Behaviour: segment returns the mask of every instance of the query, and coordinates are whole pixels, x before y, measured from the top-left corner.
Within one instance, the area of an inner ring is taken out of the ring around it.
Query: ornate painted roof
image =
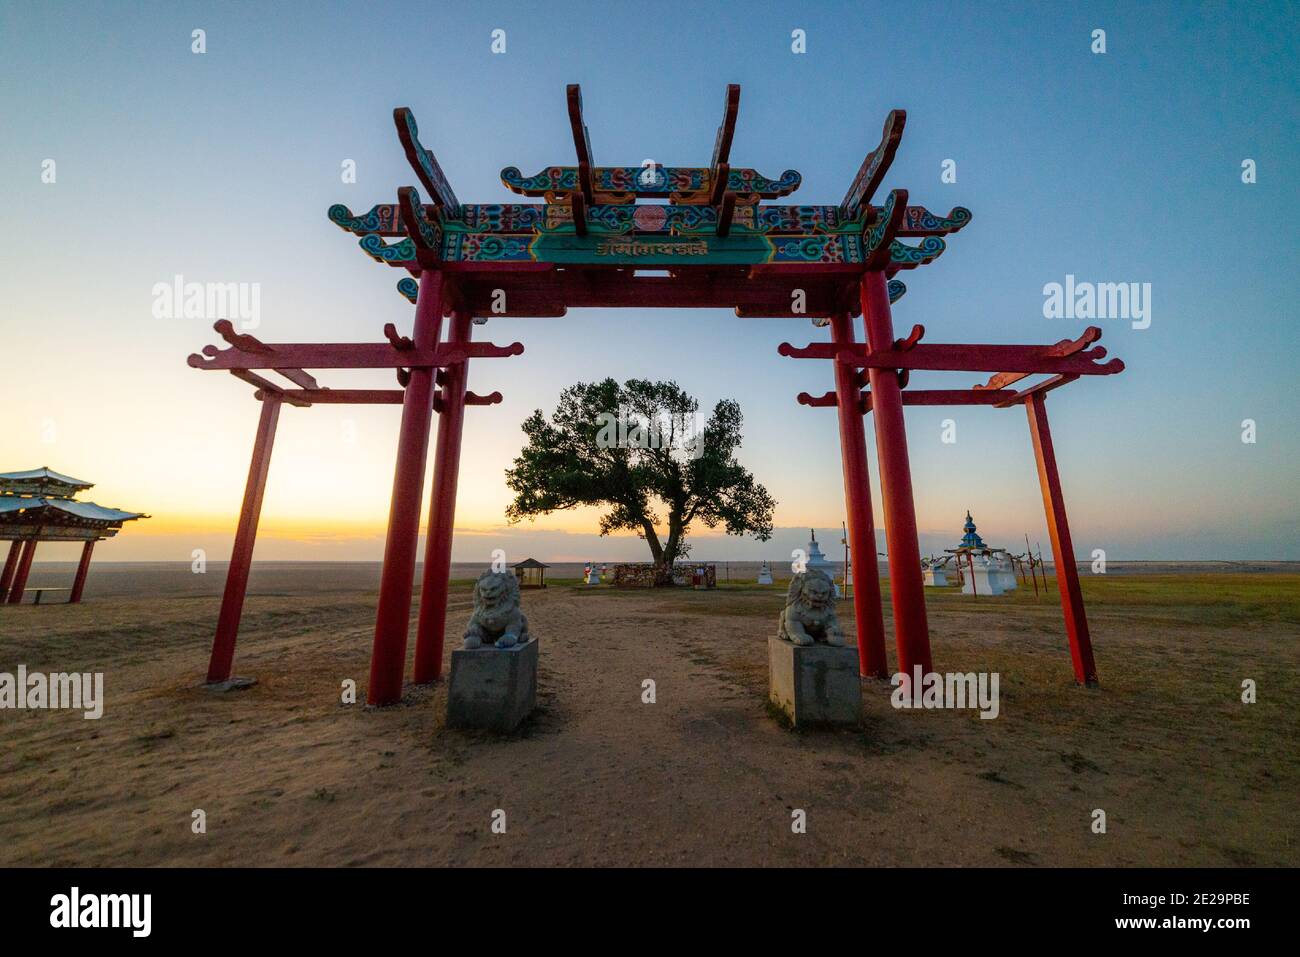
[[[568,267],[632,266],[689,267],[785,267],[791,276],[852,277],[866,268],[890,273],[929,263],[946,248],[942,237],[967,225],[972,213],[960,206],[943,215],[907,203],[907,191],[895,190],[876,206],[871,201],[893,159],[905,122],[905,111],[895,110],[887,117],[879,146],[868,154],[843,201],[836,205],[776,205],[763,202],[786,197],[802,184],[799,172],[787,169],[775,178],[729,161],[741,90],[728,85],[722,120],[708,166],[670,167],[648,160],[640,166],[596,165],[577,84],[565,91],[577,162],[547,167],[530,176],[513,166],[501,171],[505,187],[541,203],[463,204],[451,188],[434,154],[422,144],[413,114],[405,107],[393,111],[398,136],[428,201],[411,187],[401,189],[397,200],[356,213],[341,203],[329,208],[329,220],[360,237],[359,246],[376,261],[414,271],[450,265]],[[897,240],[908,236],[922,239],[916,247]],[[536,308],[519,314],[550,314]]]
[[[93,483],[71,477],[55,471],[43,466],[37,469],[0,473],[0,491],[16,494],[42,494],[54,497],[70,497],[78,492],[93,487]]]

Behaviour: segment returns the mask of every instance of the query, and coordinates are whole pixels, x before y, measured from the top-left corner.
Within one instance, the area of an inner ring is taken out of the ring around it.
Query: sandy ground
[[[1001,716],[986,722],[971,712],[894,710],[887,685],[868,683],[863,731],[784,731],[766,714],[766,642],[782,600],[780,589],[631,592],[560,587],[525,594],[525,606],[542,651],[538,711],[508,738],[444,728],[445,686],[410,689],[403,705],[377,711],[339,702],[345,678],[365,687],[373,622],[374,566],[338,566],[328,571],[257,567],[235,669],[260,681],[252,690],[221,695],[199,689],[217,605],[213,587],[176,568],[102,575],[83,606],[0,607],[0,671],[104,671],[108,704],[99,722],[68,712],[0,710],[0,865],[828,865],[1295,865],[1300,863],[1300,722],[1297,717],[1300,575],[1128,576],[1085,583],[1102,688],[1075,688],[1057,605],[1024,590],[1009,598],[979,600],[931,592],[929,609],[937,669],[1001,673]],[[459,631],[470,610],[468,582],[454,585],[448,630]],[[1240,703],[1243,678],[1259,682],[1259,703]],[[792,809],[807,811],[807,833],[791,833]],[[1089,830],[1095,808],[1107,812],[1107,834]],[[207,834],[191,833],[193,810],[206,812]],[[642,681],[656,681],[657,703],[642,704]],[[506,833],[490,829],[496,809],[505,811]]]

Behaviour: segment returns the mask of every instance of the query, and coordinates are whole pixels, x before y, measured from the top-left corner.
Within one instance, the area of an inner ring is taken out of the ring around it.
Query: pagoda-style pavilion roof
[[[550,566],[530,557],[513,565],[512,568],[535,569],[542,569],[549,568]]]
[[[93,483],[71,477],[55,471],[43,466],[37,469],[0,473],[0,493],[6,493],[22,495],[41,495],[58,498],[70,498],[79,492],[93,487]]]
[[[35,470],[0,473],[0,540],[20,539],[92,541],[115,536],[125,522],[150,517],[146,514],[107,507],[92,502],[74,501],[72,495],[93,485],[43,467]]]

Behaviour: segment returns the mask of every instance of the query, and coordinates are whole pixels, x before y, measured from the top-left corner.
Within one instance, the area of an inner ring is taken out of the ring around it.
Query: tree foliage
[[[675,383],[630,380],[622,385],[610,378],[594,383],[579,383],[564,390],[549,421],[538,409],[521,424],[528,441],[505,478],[515,497],[506,513],[510,523],[582,505],[608,506],[599,523],[602,536],[617,530],[633,530],[647,542],[655,562],[664,567],[689,553],[688,532],[696,521],[711,529],[722,525],[730,535],[751,535],[764,542],[771,537],[775,500],[734,457],[741,444],[742,414],[736,401],[719,400],[706,422],[699,424],[698,403]]]

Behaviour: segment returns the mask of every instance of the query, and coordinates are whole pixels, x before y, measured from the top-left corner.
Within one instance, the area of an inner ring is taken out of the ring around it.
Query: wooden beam
[[[255,373],[242,368],[229,369],[232,375],[256,387],[261,394],[271,397],[282,398],[285,390],[269,380]],[[301,401],[287,400],[290,404],[300,407],[304,407],[308,404]]]
[[[812,396],[810,393],[804,392],[799,393],[795,400],[800,404],[811,407],[837,407],[837,397],[835,391],[831,391],[818,396]]]
[[[85,541],[76,572],[68,603],[76,604],[81,602],[82,596],[95,543],[95,538]]]
[[[577,235],[585,237],[588,233],[588,225],[586,213],[587,203],[581,191],[575,191],[570,197],[573,225]]]
[[[401,404],[403,400],[404,390],[398,389],[317,389],[283,390],[280,394],[285,401],[299,400],[309,404],[356,405]],[[255,396],[260,399],[268,394],[260,391]]]
[[[403,187],[398,189],[398,202],[403,226],[407,236],[416,247],[417,255],[427,260],[440,260],[442,255],[442,232],[440,220],[431,223],[417,192],[413,187]]]
[[[912,390],[905,389],[902,393],[903,406],[976,406],[981,405],[998,406],[1016,396],[1014,389],[995,392],[968,390]],[[837,405],[836,393],[830,391],[816,397],[802,391],[796,398],[799,404],[811,407],[833,407]],[[860,395],[863,411],[870,411],[870,390],[863,390]]]
[[[477,315],[489,315],[494,289],[505,289],[506,316],[563,316],[565,307],[591,307],[740,308],[742,316],[801,318],[829,315],[832,310],[841,307],[853,278],[836,274],[821,282],[804,277],[750,279],[738,271],[698,271],[686,276],[628,275],[627,271],[572,269],[516,278],[504,276],[474,277],[461,283],[467,306]],[[806,312],[798,314],[789,311],[794,302],[791,294],[794,289],[804,289]]]
[[[583,118],[583,109],[580,84],[569,84],[566,88],[566,97],[569,120],[577,158],[579,188],[588,204],[595,204],[595,195],[592,176],[594,164],[589,134]]]
[[[904,390],[902,394],[903,404],[907,406],[930,406],[995,405],[1012,394],[1010,390],[1001,393],[970,390],[921,390]],[[864,392],[863,397],[866,402],[870,401],[869,392]]]
[[[892,278],[898,271],[915,268],[932,262],[946,250],[946,243],[937,236],[926,236],[918,246],[911,246],[896,240],[889,245],[889,258],[884,268],[887,278]]]
[[[1012,395],[998,403],[998,408],[1003,408],[1018,404],[1022,404],[1028,397],[1047,393],[1076,380],[1079,376],[1075,374],[1057,375]]]
[[[907,209],[907,201],[908,195],[906,190],[892,190],[888,196],[882,208],[877,211],[875,222],[866,228],[863,239],[864,251],[866,255],[865,269],[870,270],[882,270],[891,263],[895,244],[895,238]]]
[[[432,350],[400,350],[387,343],[338,343],[324,344],[302,343],[275,344],[269,353],[246,353],[237,349],[217,350],[213,347],[205,347],[205,356],[191,354],[187,364],[199,369],[226,369],[238,373],[248,370],[288,367],[322,369],[382,369],[443,367],[472,358],[496,358],[522,354],[524,346],[517,342],[504,347],[484,342],[441,346]],[[238,376],[263,389],[281,391],[275,384],[251,374]]]
[[[320,388],[315,378],[308,373],[301,369],[291,368],[277,368],[273,370],[304,390],[313,390]]]
[[[0,605],[6,601],[8,591],[16,570],[20,553],[23,547],[22,539],[14,538],[11,542],[3,569],[0,573]]]
[[[1078,354],[1088,345],[1098,340],[1102,334],[1101,328],[1091,325],[1076,339],[1065,338],[1046,348],[1045,354],[1054,357],[1063,357]],[[974,387],[976,389],[1002,389],[1029,376],[1031,372],[1016,371],[1018,372],[1000,372],[994,375],[985,383]],[[1102,358],[1106,353],[1102,347],[1090,352],[1094,358]]]
[[[1076,683],[1094,687],[1098,680],[1071,537],[1043,395],[1035,393],[1025,402],[1054,560],[1054,565]]]
[[[724,100],[724,114],[716,135],[710,167],[716,171],[720,165],[728,162],[737,120],[741,89],[739,84],[728,84]]]
[[[841,204],[848,215],[856,215],[863,204],[868,204],[892,163],[906,123],[906,112],[902,110],[892,110],[885,121],[880,143],[865,158]]]
[[[460,205],[435,156],[420,143],[417,125],[412,111],[404,106],[394,110],[394,120],[400,140],[409,163],[434,203],[454,218],[460,216]]]
[[[735,212],[737,197],[736,193],[728,191],[723,194],[722,201],[719,207],[718,218],[716,226],[716,234],[720,237],[726,237],[730,231]]]
[[[922,206],[908,206],[896,235],[911,237],[946,235],[964,228],[972,219],[971,211],[963,207],[954,207],[946,217],[938,217]]]
[[[730,176],[730,165],[724,161],[711,171],[710,178],[710,192],[707,201],[709,205],[718,206],[722,203]]]
[[[1105,355],[1105,350],[1100,348],[1065,357],[1056,357],[1047,352],[1053,347],[1016,345],[960,344],[919,344],[906,351],[891,349],[871,352],[863,343],[838,349],[833,343],[814,343],[801,349],[784,342],[777,348],[780,355],[797,358],[829,358],[860,368],[887,368],[938,371],[981,371],[996,369],[1050,374],[1109,375],[1123,371],[1124,363],[1118,359],[1102,362],[1095,361]]]
[[[215,322],[213,328],[222,338],[226,342],[233,347],[246,352],[268,352],[270,348],[254,336],[235,332],[233,324],[230,320],[223,319]]]
[[[230,679],[236,642],[248,583],[256,536],[281,405],[280,395],[270,395],[263,400],[238,524],[224,588],[223,597],[211,653],[207,679],[210,684]]]

